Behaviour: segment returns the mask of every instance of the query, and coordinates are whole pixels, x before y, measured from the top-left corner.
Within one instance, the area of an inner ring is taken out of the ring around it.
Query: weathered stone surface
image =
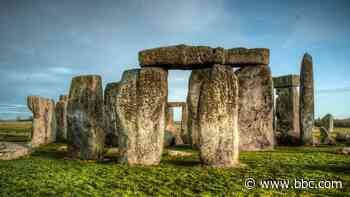
[[[174,126],[174,113],[173,108],[172,108],[168,106],[167,109],[167,119],[165,132],[164,137],[164,146],[166,147],[171,146],[177,143],[175,141],[175,136],[177,132],[175,127]]]
[[[176,144],[175,141],[175,137],[173,133],[174,132],[168,131],[170,130],[165,130],[164,135],[164,147],[168,147],[173,146]]]
[[[277,143],[281,145],[296,145],[300,144],[300,134],[299,101],[299,93],[297,87],[289,87],[285,88],[277,88],[276,91],[277,96],[276,101],[275,111],[276,125],[276,135]]]
[[[252,49],[240,48],[225,49],[221,48],[213,48],[205,46],[197,46],[178,45],[174,46],[170,46],[144,50],[139,53],[139,62],[142,67],[152,66],[156,66],[168,68],[173,69],[181,69],[204,68],[208,67],[214,64],[222,64],[234,66],[249,65],[265,65],[269,64],[269,49],[263,48]]]
[[[327,128],[321,127],[320,128],[320,143],[325,144],[332,145],[336,144],[335,140],[332,138],[330,133],[329,130],[325,129]]]
[[[106,137],[105,144],[110,147],[118,147],[118,134],[116,114],[116,100],[118,91],[118,87],[119,83],[117,82],[107,83],[104,94],[105,114],[105,131]]]
[[[214,65],[209,74],[208,78],[204,80],[201,89],[199,103],[199,122],[200,144],[200,157],[202,162],[206,165],[214,167],[233,167],[239,165],[239,145],[238,122],[238,82],[233,70],[230,66],[224,65]]]
[[[0,142],[0,160],[12,160],[17,159],[24,156],[29,155],[31,152],[31,148],[25,145],[9,142]]]
[[[261,65],[259,66],[254,66],[244,67],[236,71],[236,75],[238,76],[239,84],[239,120],[240,142],[240,150],[249,151],[268,149],[272,149],[275,144],[275,139],[273,128],[273,85],[270,67]]]
[[[56,141],[56,123],[55,108],[55,104],[53,100],[37,96],[27,96],[27,104],[28,108],[32,111],[33,115],[32,137],[31,142],[32,147],[36,147]]]
[[[119,145],[121,152],[121,157],[119,158],[119,162],[131,164],[152,165],[159,164],[163,148],[164,134],[166,123],[166,116],[167,86],[167,71],[160,68],[143,68],[133,70],[125,71],[119,85],[116,103],[118,131],[119,133]]]
[[[344,148],[337,149],[336,152],[338,154],[346,155],[350,155],[350,147],[342,147]]]
[[[330,114],[325,115],[320,121],[321,127],[323,127],[330,133],[334,132],[333,131],[334,125],[334,119],[332,115]]]
[[[56,104],[56,108],[55,109],[56,113],[57,127],[57,131],[56,136],[58,141],[66,141],[67,139],[67,112],[68,96],[64,95],[62,95],[61,94],[60,99]]]
[[[274,88],[282,88],[295,87],[299,87],[300,85],[300,76],[298,75],[285,75],[287,76],[274,77],[273,80]]]
[[[167,151],[167,152],[169,156],[174,157],[189,157],[193,155],[193,153],[184,151],[170,150]]]
[[[167,103],[168,111],[168,122],[166,131],[167,130],[172,131],[175,137],[175,144],[178,145],[182,145],[189,142],[189,138],[187,126],[188,126],[187,119],[187,104],[184,102],[169,102]],[[182,114],[181,117],[181,123],[180,129],[177,128],[174,121],[173,112],[173,108],[175,107],[181,107]]]
[[[67,109],[68,136],[68,151],[71,157],[87,160],[91,160],[102,159],[103,155],[104,142],[105,138],[104,129],[104,113],[103,94],[101,77],[97,75],[86,75],[84,76],[78,76],[73,78],[71,84]]]
[[[197,70],[192,70],[189,81],[188,92],[187,97],[188,117],[187,115],[188,121],[187,120],[188,128],[187,126],[188,132],[189,137],[190,135],[189,141],[190,139],[189,143],[195,148],[199,148],[199,132],[198,111],[198,106],[200,94],[200,92],[203,81],[209,77],[210,69],[199,69]]]
[[[348,133],[337,133],[335,139],[336,141],[342,143],[346,143],[350,144],[350,134]]]
[[[304,144],[311,144],[312,142],[312,132],[314,124],[314,89],[313,72],[313,68],[312,57],[308,54],[306,53],[303,58],[301,65],[300,84],[300,119],[301,139],[301,143]]]

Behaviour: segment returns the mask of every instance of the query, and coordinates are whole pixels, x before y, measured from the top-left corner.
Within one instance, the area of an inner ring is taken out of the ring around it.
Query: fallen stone
[[[350,147],[342,147],[344,148],[337,149],[336,152],[338,154],[346,155],[350,155]]]
[[[55,104],[53,100],[37,96],[27,96],[27,104],[28,108],[32,111],[33,115],[33,121],[31,138],[31,146],[36,147],[50,143],[54,142],[56,139],[56,123],[55,108]]]
[[[214,64],[219,64],[235,66],[250,65],[269,65],[269,49],[263,48],[252,49],[240,48],[225,49],[221,48],[213,48],[205,46],[197,46],[177,45],[175,46],[170,46],[144,50],[139,53],[139,60],[141,67],[154,66],[164,67],[170,69],[184,69],[205,68],[209,67]]]
[[[64,95],[61,95],[59,100],[56,104],[55,113],[56,111],[57,129],[57,134],[56,132],[57,141],[66,141],[67,139],[67,112],[68,96]]]
[[[0,160],[12,160],[17,159],[24,156],[29,155],[31,152],[31,148],[25,145],[9,142],[0,142]]]
[[[300,84],[300,119],[301,139],[301,143],[304,144],[308,144],[312,143],[312,133],[314,125],[314,89],[313,72],[313,68],[312,57],[308,54],[306,53],[303,58],[301,65]]]
[[[68,141],[68,152],[71,157],[86,160],[100,160],[103,156],[104,142],[105,138],[104,129],[104,113],[103,94],[101,77],[97,75],[86,75],[73,78],[71,84],[67,109]]]
[[[235,167],[239,165],[239,145],[238,122],[238,81],[231,66],[223,65],[214,65],[210,71],[208,78],[204,80],[201,88],[198,108],[199,114],[200,154],[200,158],[203,164],[213,167]]]
[[[236,71],[236,75],[238,76],[239,84],[239,114],[238,118],[240,135],[240,150],[247,151],[255,151],[260,150],[273,149],[275,144],[275,138],[273,128],[273,85],[270,67],[261,65],[259,66],[254,66],[244,67]]]
[[[123,76],[118,89],[116,104],[118,131],[120,135],[119,140],[119,145],[121,152],[121,156],[118,162],[125,163],[132,165],[134,164],[147,165],[155,165],[159,164],[163,150],[164,136],[164,132],[166,124],[166,106],[168,89],[167,91],[167,71],[160,68],[143,68],[141,69],[129,70],[124,72]]]
[[[116,100],[118,91],[118,87],[119,83],[118,82],[114,82],[112,83],[108,83],[106,86],[104,95],[105,111],[105,131],[106,137],[105,144],[110,147],[118,147],[118,136],[119,136],[117,127],[116,116]]]
[[[181,151],[172,150],[168,150],[167,152],[169,156],[174,157],[188,157],[193,156],[193,153],[189,152]]]
[[[200,92],[203,81],[209,77],[210,69],[198,69],[196,70],[192,70],[189,81],[189,84],[187,97],[188,117],[187,115],[188,120],[187,123],[188,125],[187,130],[188,128],[189,142],[193,148],[199,148],[199,132],[198,111],[198,106],[200,94]]]
[[[336,135],[335,139],[337,142],[344,143],[350,143],[350,134],[348,133],[336,133]]]

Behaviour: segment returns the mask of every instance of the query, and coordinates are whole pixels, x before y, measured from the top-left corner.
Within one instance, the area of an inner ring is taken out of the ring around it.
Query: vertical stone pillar
[[[277,99],[276,100],[275,108],[276,128],[275,127],[276,133],[277,143],[283,145],[298,145],[300,141],[300,137],[299,104],[299,92],[298,88],[300,84],[300,79],[298,75],[288,75],[286,76],[276,77],[272,80],[274,80],[274,88],[276,88]]]
[[[167,71],[159,68],[148,67],[136,70],[125,71],[119,86],[116,103],[118,130],[120,134],[119,140],[119,144],[121,152],[120,162],[130,164],[153,165],[159,164],[163,148],[164,133],[166,121],[167,83]]]
[[[268,149],[272,149],[275,144],[275,139],[273,128],[273,83],[270,68],[266,65],[257,65],[255,66],[249,66],[243,67],[236,71],[239,82],[239,120],[240,142],[240,150],[249,151]]]
[[[71,84],[67,109],[68,136],[68,151],[71,157],[87,160],[91,160],[102,159],[103,155],[104,142],[105,138],[104,129],[104,113],[103,94],[101,77],[96,75],[77,76],[73,78]]]
[[[55,108],[55,104],[53,100],[37,96],[27,96],[27,104],[28,108],[32,111],[33,115],[31,142],[32,147],[36,147],[50,143],[54,142],[56,139],[56,125]]]
[[[301,143],[307,145],[312,144],[312,134],[314,123],[314,90],[313,71],[313,67],[312,58],[308,53],[304,54],[303,59],[301,64],[300,83],[300,119],[301,139]]]
[[[187,115],[188,121],[187,120],[188,126],[188,133],[190,137],[190,144],[195,148],[199,148],[199,133],[198,112],[198,106],[201,87],[204,79],[208,78],[210,71],[210,69],[195,69],[197,70],[192,70],[189,81],[189,84],[187,97],[188,117]]]
[[[204,79],[200,92],[198,120],[199,120],[200,152],[201,161],[206,165],[217,167],[233,167],[239,165],[239,145],[238,122],[238,84],[237,79],[231,66],[223,65],[214,65],[210,71],[208,78]]]
[[[330,114],[328,114],[324,116],[321,120],[321,124],[320,126],[325,128],[329,133],[332,133],[333,132],[334,124],[334,119],[332,115]]]
[[[67,112],[68,96],[66,95],[61,95],[58,102],[57,101],[55,111],[56,111],[57,127],[57,140],[60,141],[66,141],[67,139]]]
[[[104,94],[105,116],[105,132],[106,136],[105,145],[112,147],[118,147],[118,134],[116,118],[116,100],[118,88],[119,83],[117,82],[107,83]]]
[[[181,127],[181,137],[184,144],[189,144],[190,142],[190,136],[188,130],[188,108],[186,103],[185,102],[182,106],[182,113],[181,118],[182,116]]]

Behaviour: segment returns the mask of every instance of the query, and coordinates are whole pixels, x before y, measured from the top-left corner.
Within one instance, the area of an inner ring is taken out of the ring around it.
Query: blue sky
[[[313,56],[316,94],[316,117],[331,113],[337,117],[350,117],[350,105],[348,101],[350,97],[350,68],[348,58],[350,54],[350,1],[345,0],[273,1],[252,1],[168,0],[101,1],[79,0],[72,1],[64,0],[56,1],[50,0],[0,0],[0,90],[0,118],[30,115],[25,106],[25,96],[30,95],[39,95],[57,100],[59,94],[64,94],[68,92],[70,81],[73,76],[83,74],[102,74],[104,84],[119,80],[124,69],[138,68],[137,52],[143,49],[183,43],[197,45],[221,46],[226,48],[243,47],[251,48],[264,47],[271,49],[270,64],[274,76],[289,74],[299,74],[301,58],[306,51]],[[189,71],[170,71],[169,76],[169,101],[186,100]]]

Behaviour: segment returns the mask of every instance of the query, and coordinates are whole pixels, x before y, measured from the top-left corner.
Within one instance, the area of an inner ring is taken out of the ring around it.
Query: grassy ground
[[[350,196],[350,160],[349,156],[335,154],[335,149],[340,147],[278,147],[275,151],[261,152],[241,152],[240,161],[246,165],[237,169],[214,169],[201,166],[197,152],[187,147],[179,147],[175,149],[193,152],[194,156],[181,158],[171,157],[165,154],[160,165],[152,167],[132,167],[118,164],[112,159],[97,163],[91,162],[75,161],[66,159],[66,152],[60,148],[63,144],[53,144],[39,149],[30,156],[14,161],[0,161],[0,196],[238,196],[244,196],[248,194],[255,196],[285,195],[290,196]],[[279,179],[293,180],[299,179],[319,181],[324,180],[342,181],[342,189],[264,189],[259,187],[250,191],[244,187],[245,179],[250,177],[258,180]]]
[[[65,144],[53,144],[38,149],[30,156],[14,161],[0,161],[0,196],[104,196],[244,196],[248,195],[255,196],[278,196],[282,195],[293,196],[350,196],[350,156],[336,155],[334,150],[342,146],[302,147],[277,147],[275,151],[253,152],[241,152],[240,161],[244,164],[241,168],[233,169],[214,169],[201,166],[199,159],[198,152],[187,147],[176,147],[175,149],[194,153],[192,157],[174,157],[164,154],[160,165],[151,167],[133,167],[117,164],[114,157],[107,156],[107,160],[100,162],[73,161],[66,158],[66,151],[61,148]],[[332,181],[342,181],[342,188],[334,189],[266,189],[259,187],[259,180],[288,180],[292,183],[294,179],[319,181],[323,180]],[[30,133],[31,125],[27,123],[0,123],[0,134],[22,135]],[[254,178],[257,184],[257,188],[249,190],[244,186],[246,178]],[[334,132],[350,132],[350,129],[340,129],[336,128]],[[314,133],[317,137],[317,128]]]

